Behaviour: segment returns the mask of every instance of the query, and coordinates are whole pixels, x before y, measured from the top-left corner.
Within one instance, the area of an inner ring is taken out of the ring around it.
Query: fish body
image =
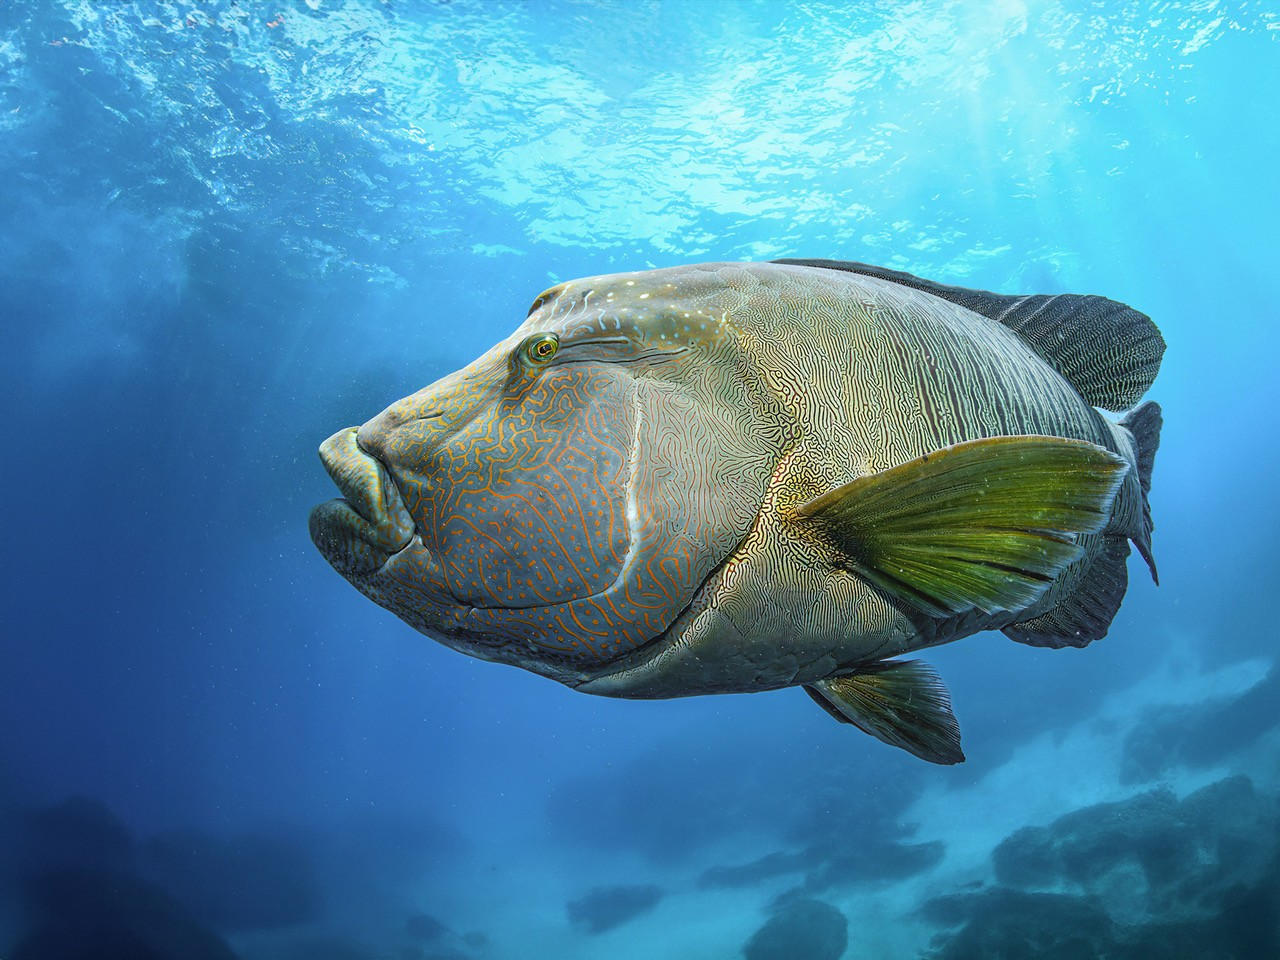
[[[937,763],[963,759],[945,688],[927,666],[898,656],[993,628],[1032,645],[1081,646],[1103,635],[1124,594],[1130,542],[1151,562],[1148,486],[1160,424],[1159,407],[1146,403],[1117,423],[1097,410],[1132,408],[1153,380],[1165,345],[1154,325],[1139,312],[1100,297],[1010,297],[944,286],[869,265],[829,261],[715,263],[587,278],[557,285],[537,297],[524,324],[475,362],[325,442],[321,456],[345,496],[312,512],[312,539],[335,567],[364,593],[422,632],[470,655],[517,665],[589,693],[646,699],[803,686],[831,715]]]

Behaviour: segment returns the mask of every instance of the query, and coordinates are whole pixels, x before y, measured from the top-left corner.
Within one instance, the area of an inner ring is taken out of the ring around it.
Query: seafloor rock
[[[567,904],[568,917],[575,924],[594,934],[601,933],[621,925],[653,909],[662,898],[663,894],[660,888],[652,885],[598,887]]]
[[[854,884],[899,881],[926,871],[940,862],[945,853],[945,844],[940,841],[921,843],[906,843],[896,839],[863,833],[848,837],[833,837],[798,851],[788,852],[778,851],[744,864],[720,865],[707,869],[699,878],[700,886],[730,888],[749,887],[777,877],[798,873],[804,873],[803,891],[815,894],[837,887]]]
[[[838,960],[847,948],[848,938],[847,921],[844,915],[832,905],[813,899],[792,899],[781,902],[770,919],[755,932],[743,948],[743,955],[748,960]]]
[[[813,864],[808,851],[782,852],[777,851],[746,863],[727,865],[720,864],[707,869],[699,876],[699,886],[713,888],[740,888],[754,886],[777,877],[806,871]]]
[[[930,956],[936,960],[1023,956],[1131,960],[1152,957],[1189,957],[1237,960],[1280,956],[1280,808],[1276,798],[1259,795],[1248,778],[1236,775],[1205,787],[1180,800],[1165,787],[1118,802],[1099,804],[1067,814],[1047,826],[1021,829],[1002,842],[993,855],[999,887],[973,893],[937,898],[922,905],[922,917],[950,930],[937,936]]]
[[[828,848],[817,847],[810,851],[813,867],[805,881],[806,892],[817,892],[847,884],[897,882],[930,870],[944,858],[946,846],[942,841],[910,843],[865,836],[860,844],[856,839],[849,839]]]
[[[400,951],[401,960],[471,960],[476,949],[483,946],[486,940],[482,933],[471,933],[460,935],[431,914],[417,912],[406,919],[403,938],[407,941]]]
[[[1279,867],[1266,884],[1238,892],[1223,902],[1221,912],[1194,919],[1159,917],[1142,923],[1122,924],[1111,920],[1104,899],[1073,894],[1028,892],[999,887],[977,893],[939,898],[925,903],[921,915],[939,924],[956,928],[936,938],[927,960],[984,960],[1031,957],[1041,960],[1148,960],[1152,958],[1194,958],[1198,960],[1251,960],[1280,956]]]
[[[1100,950],[1100,945],[1115,942],[1116,936],[1114,924],[1100,905],[1090,898],[1077,895],[1018,891],[1007,888],[996,888],[971,894],[947,896],[928,901],[921,910],[925,918],[943,926],[958,927],[956,931],[939,938],[929,956],[932,960],[991,960],[995,958],[1036,958],[1040,960],[1082,960],[1109,956]]]
[[[230,947],[211,929],[195,917],[163,889],[135,875],[138,847],[125,825],[100,801],[74,796],[57,804],[16,813],[3,830],[13,836],[5,845],[6,856],[0,857],[0,872],[14,893],[13,925],[23,931],[5,957],[14,960],[235,960]]]
[[[1122,783],[1138,783],[1155,779],[1178,767],[1194,769],[1210,767],[1235,751],[1249,746],[1280,724],[1280,668],[1273,667],[1265,678],[1236,698],[1190,706],[1163,706],[1151,710],[1126,738],[1121,776]]]
[[[235,954],[219,936],[189,915],[172,897],[154,885],[125,874],[96,871],[67,870],[30,878],[28,896],[39,918],[8,955],[14,960],[203,960],[235,960]]]
[[[992,854],[997,878],[1002,884],[1025,889],[1066,888],[1105,897],[1111,917],[1120,920],[1138,920],[1171,912],[1213,912],[1219,908],[1221,895],[1232,885],[1255,886],[1276,856],[1280,821],[1275,800],[1258,795],[1247,777],[1237,776],[1211,784],[1179,801],[1169,788],[1156,789],[1119,802],[1100,804],[1069,813],[1045,827],[1025,827],[1004,840]]]
[[[901,776],[890,777],[885,783],[867,784],[859,776],[837,777],[803,790],[788,812],[784,835],[794,846],[740,864],[718,864],[704,871],[698,881],[703,887],[736,888],[752,886],[781,877],[800,873],[802,892],[818,897],[831,889],[855,885],[901,881],[931,869],[945,856],[945,844],[940,841],[912,842],[916,826],[903,821],[903,810],[922,792],[920,773],[901,761]]]

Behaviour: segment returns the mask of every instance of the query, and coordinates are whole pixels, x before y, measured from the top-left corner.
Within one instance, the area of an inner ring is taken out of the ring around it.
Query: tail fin
[[[1005,627],[1002,632],[1015,641],[1035,646],[1058,648],[1067,646],[1082,647],[1105,636],[1126,592],[1128,582],[1126,565],[1130,538],[1148,564],[1153,580],[1158,581],[1151,545],[1152,521],[1148,498],[1155,455],[1158,448],[1162,417],[1160,408],[1155,402],[1146,402],[1132,410],[1119,424],[1133,435],[1141,502],[1140,520],[1137,524],[1129,523],[1125,532],[1104,532],[1099,547],[1082,576],[1058,604],[1040,616]]]
[[[1134,438],[1137,457],[1137,470],[1142,492],[1142,531],[1132,539],[1149,568],[1153,579],[1158,584],[1158,576],[1151,549],[1151,535],[1154,528],[1148,499],[1155,457],[1159,444],[1163,420],[1161,408],[1154,401],[1147,401],[1132,410],[1120,421],[1120,425],[1130,431]]]

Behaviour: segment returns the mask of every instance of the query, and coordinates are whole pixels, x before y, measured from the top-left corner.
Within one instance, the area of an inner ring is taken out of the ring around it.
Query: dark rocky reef
[[[1187,957],[1240,960],[1280,956],[1280,802],[1257,792],[1248,778],[1236,775],[1205,787],[1180,800],[1167,788],[1154,789],[1123,801],[1099,804],[1072,812],[1046,826],[1022,828],[1004,840],[993,853],[997,887],[932,899],[922,906],[923,917],[947,929],[934,940],[932,960],[975,960],[995,957],[1082,958],[1106,957],[1110,960],[1141,960],[1152,957]]]
[[[747,960],[837,960],[845,953],[848,943],[848,923],[846,917],[835,907],[822,901],[801,897],[784,897],[777,903],[770,919],[752,935],[743,948],[742,953]]]
[[[626,923],[654,909],[664,895],[661,889],[652,885],[597,887],[567,904],[568,915],[573,924],[592,934],[602,933]]]

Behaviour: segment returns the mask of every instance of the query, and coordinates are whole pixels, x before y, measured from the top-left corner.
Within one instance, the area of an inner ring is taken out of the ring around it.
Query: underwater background
[[[1277,631],[1276,399],[1280,10],[1273,2],[1024,0],[892,3],[224,1],[176,3],[0,0],[0,403],[9,438],[0,475],[0,958],[494,960],[537,958],[1280,957],[1280,680]],[[1129,594],[1107,638],[1083,650],[1040,650],[986,633],[928,653],[950,689],[969,761],[937,768],[834,722],[800,691],[654,702],[593,699],[522,671],[465,658],[419,635],[349,587],[309,543],[306,513],[335,492],[315,453],[321,440],[470,361],[521,323],[532,297],[558,279],[692,262],[819,256],[879,263],[944,282],[1007,292],[1104,294],[1150,313],[1170,345],[1153,391],[1167,418],[1151,495],[1161,587],[1133,560]]]

